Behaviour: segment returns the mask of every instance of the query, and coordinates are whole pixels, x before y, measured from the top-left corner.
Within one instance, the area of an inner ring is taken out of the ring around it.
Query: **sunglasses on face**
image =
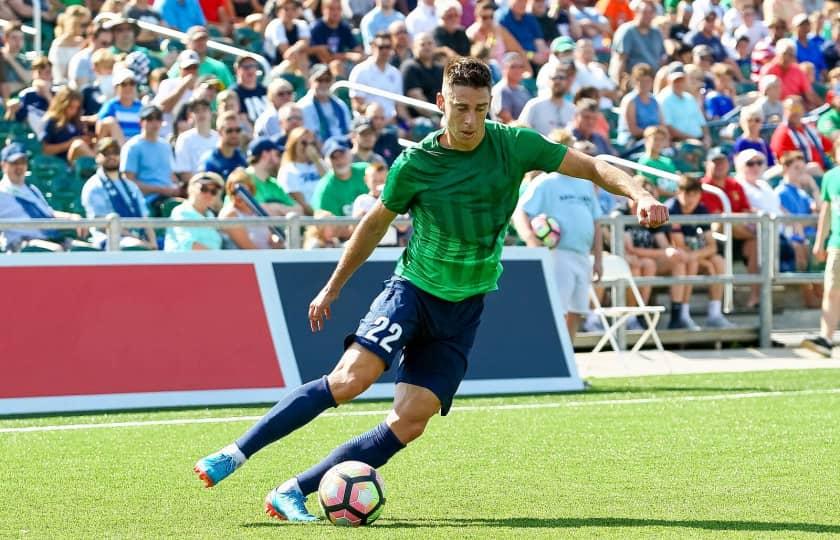
[[[244,70],[254,70],[258,69],[258,65],[256,64],[242,64],[244,65],[240,65],[240,68]]]
[[[136,82],[131,80],[127,80],[120,83],[119,87],[120,86],[136,86]]]
[[[761,123],[763,119],[759,118],[751,118],[747,120],[749,121],[747,122],[754,123]]]
[[[241,127],[237,127],[235,128],[228,128],[223,131],[227,134],[236,133],[241,133],[242,129]]]
[[[101,153],[105,157],[119,157],[120,155],[120,151],[118,150],[108,150]]]
[[[284,90],[285,91],[281,91],[277,92],[277,95],[280,96],[291,96],[293,92]]]
[[[202,185],[200,189],[201,193],[207,193],[213,195],[211,196],[215,196],[219,194],[221,190],[217,185]]]
[[[376,48],[380,50],[388,50],[392,48],[391,44],[375,44]]]
[[[304,119],[300,116],[289,116],[287,119],[287,121],[301,121]]]
[[[796,157],[791,159],[784,163],[783,164],[783,165],[788,166],[792,165],[797,162],[805,162],[804,158],[800,157]]]
[[[746,161],[746,166],[749,167],[763,166],[765,161],[761,160],[752,160],[747,162]]]

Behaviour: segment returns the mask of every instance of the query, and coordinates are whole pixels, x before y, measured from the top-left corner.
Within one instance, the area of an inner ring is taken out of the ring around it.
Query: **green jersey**
[[[248,167],[247,171],[255,185],[256,189],[255,198],[259,203],[277,203],[289,206],[293,206],[297,203],[287,194],[274,177],[270,177],[263,181],[257,177],[252,168]]]
[[[670,173],[678,173],[677,169],[673,162],[669,157],[661,155],[656,159],[646,154],[639,159],[638,163],[644,165]],[[678,187],[676,181],[655,175],[644,171],[642,174],[654,182],[657,187],[669,193],[675,193]]]
[[[832,137],[836,131],[840,130],[840,111],[832,107],[821,115],[819,117],[817,124],[817,128],[819,132],[828,137]]]
[[[830,234],[827,246],[830,249],[840,249],[840,167],[833,169],[826,173],[822,180],[822,198],[825,203],[830,205],[831,215]]]
[[[336,216],[351,216],[353,203],[357,197],[369,191],[364,179],[368,163],[351,163],[351,177],[346,180],[340,180],[335,176],[334,171],[330,171],[318,181],[313,195],[312,206],[318,210],[325,210]]]
[[[511,127],[487,120],[485,137],[474,150],[466,152],[444,148],[439,141],[442,129],[432,133],[416,146],[402,152],[390,170],[381,198],[384,207],[400,215],[409,210],[413,218],[414,232],[397,265],[396,274],[404,277],[423,290],[447,301],[459,301],[474,295],[495,290],[502,271],[501,254],[508,223],[517,203],[520,183],[525,173],[532,170],[556,171],[568,151],[565,146],[551,142],[533,130]]]

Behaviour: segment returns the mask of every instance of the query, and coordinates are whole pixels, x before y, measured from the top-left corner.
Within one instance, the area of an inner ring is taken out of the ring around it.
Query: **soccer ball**
[[[384,483],[381,476],[373,467],[359,461],[346,461],[332,467],[322,478],[319,487],[319,502],[328,519],[335,525],[356,527],[373,523],[380,515],[386,500]]]
[[[560,226],[556,219],[541,213],[531,220],[531,226],[534,233],[543,243],[547,247],[551,249],[557,246],[561,237],[561,231]]]

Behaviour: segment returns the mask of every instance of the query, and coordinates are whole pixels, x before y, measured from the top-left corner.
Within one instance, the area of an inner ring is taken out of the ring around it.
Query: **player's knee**
[[[328,376],[328,383],[333,397],[337,404],[344,403],[350,401],[362,393],[370,386],[371,382],[368,378],[351,370],[336,370]]]
[[[387,420],[388,425],[397,437],[403,444],[407,444],[420,437],[424,432],[430,417],[416,415],[400,416],[396,411],[392,411]]]

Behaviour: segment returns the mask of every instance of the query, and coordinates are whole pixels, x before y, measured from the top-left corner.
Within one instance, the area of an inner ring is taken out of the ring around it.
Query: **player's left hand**
[[[309,309],[309,319],[312,332],[317,332],[323,329],[326,321],[331,317],[330,305],[337,299],[338,294],[324,287],[310,304]]]
[[[636,212],[639,223],[643,226],[654,228],[665,224],[669,219],[669,212],[667,207],[652,196],[648,195],[637,201],[637,208]]]

